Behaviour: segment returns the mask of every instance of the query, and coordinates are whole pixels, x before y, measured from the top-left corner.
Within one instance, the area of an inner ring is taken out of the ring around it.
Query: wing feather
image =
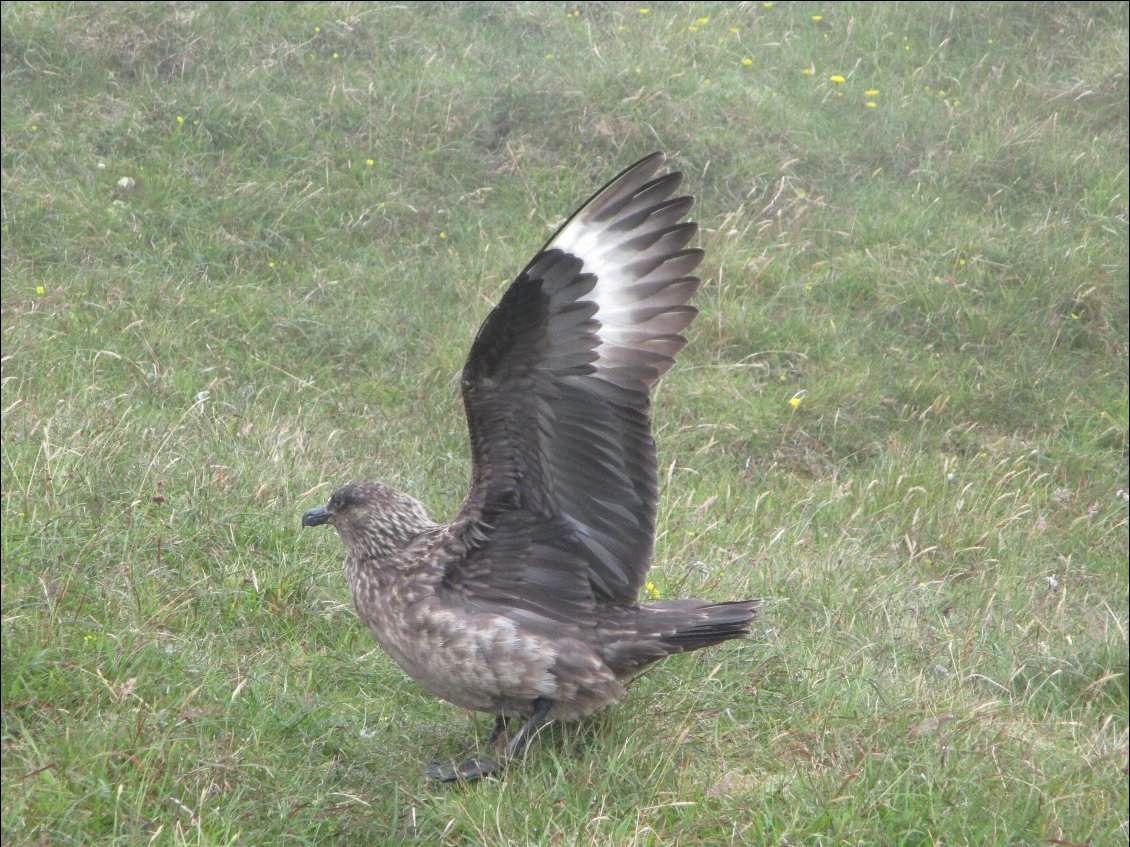
[[[449,577],[449,587],[483,603],[506,602],[534,614],[579,622],[590,619],[598,603],[635,604],[649,564],[653,545],[657,492],[657,462],[650,421],[650,391],[686,342],[681,334],[698,312],[687,303],[700,285],[694,273],[703,251],[689,248],[698,226],[683,219],[694,205],[691,197],[671,197],[683,182],[681,173],[655,175],[665,158],[655,153],[622,172],[570,217],[517,277],[479,330],[464,368],[462,385],[473,454],[472,489],[456,522],[467,550],[462,567]]]

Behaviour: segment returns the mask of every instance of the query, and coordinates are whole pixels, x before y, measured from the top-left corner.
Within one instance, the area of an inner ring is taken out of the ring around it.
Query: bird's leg
[[[507,759],[513,758],[539,730],[546,721],[546,717],[554,704],[552,700],[545,698],[537,698],[534,702],[534,709],[529,719],[519,732],[506,746],[505,755]]]
[[[534,701],[534,709],[529,719],[519,732],[508,742],[502,758],[472,758],[457,766],[434,763],[427,764],[425,774],[431,779],[442,782],[461,780],[470,781],[502,769],[508,761],[521,751],[527,743],[546,721],[547,716],[553,705],[553,701],[546,698],[539,698]],[[501,732],[506,726],[506,717],[498,716],[491,734],[493,739],[496,731]]]
[[[494,748],[505,733],[509,719],[506,715],[500,714],[495,717],[495,721],[486,743],[487,748]]]

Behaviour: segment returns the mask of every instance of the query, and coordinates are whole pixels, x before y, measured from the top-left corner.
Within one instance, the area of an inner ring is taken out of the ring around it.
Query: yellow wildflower
[[[824,19],[822,15],[812,15],[810,19],[814,22],[820,22]]]
[[[742,66],[750,66],[753,64],[753,60],[748,57],[744,57],[741,61]]]
[[[645,589],[652,600],[658,600],[661,596],[658,588],[654,582],[648,581],[645,586]]]
[[[808,68],[801,69],[801,73],[806,76],[811,76],[814,74],[814,70],[810,67]]]
[[[710,22],[708,17],[698,17],[695,22],[697,26],[703,26]]]
[[[445,240],[447,237],[447,233],[444,231],[439,231],[438,236],[441,240]]]
[[[547,60],[551,60],[555,58],[555,55],[551,52],[545,54],[545,59]]]
[[[375,165],[375,160],[371,158],[367,158],[365,163],[367,167],[368,166],[371,167]]]
[[[876,89],[869,89],[864,92],[864,96],[871,98],[877,96],[880,92]]]
[[[182,115],[177,115],[176,118],[176,122],[179,124],[184,124],[185,120],[184,116]]]
[[[34,292],[38,295],[42,295],[45,294],[45,287],[42,285],[37,285]]]
[[[645,15],[649,14],[651,10],[650,9],[651,8],[646,8],[641,8],[638,10],[640,15]]]
[[[845,77],[839,74],[832,74],[829,78],[832,83],[841,84],[845,82]]]
[[[868,101],[864,104],[866,108],[877,108],[877,103],[874,101]]]

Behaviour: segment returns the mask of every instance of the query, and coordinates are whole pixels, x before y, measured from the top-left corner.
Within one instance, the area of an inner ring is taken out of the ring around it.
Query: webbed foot
[[[471,758],[457,766],[434,762],[428,764],[425,768],[425,774],[429,779],[439,782],[471,781],[502,769],[504,764],[497,759],[483,758]]]
[[[500,770],[522,750],[531,737],[543,726],[554,702],[545,698],[539,698],[534,701],[532,713],[528,721],[519,732],[506,746],[504,755],[501,759],[483,758],[472,758],[457,766],[438,763],[429,763],[425,768],[425,775],[432,780],[440,782],[471,781]],[[506,726],[506,717],[497,715],[494,728],[488,741],[488,746],[497,743]]]

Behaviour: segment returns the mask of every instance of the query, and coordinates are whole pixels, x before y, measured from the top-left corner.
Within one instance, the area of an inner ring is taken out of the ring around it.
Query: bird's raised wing
[[[516,603],[552,617],[582,618],[597,602],[636,603],[652,554],[657,497],[657,460],[650,427],[650,391],[686,342],[680,334],[697,314],[687,303],[700,284],[692,274],[702,257],[700,249],[686,249],[698,226],[682,220],[694,204],[692,197],[671,197],[683,180],[679,172],[653,177],[665,159],[659,152],[624,170],[574,213],[519,275],[480,328],[463,371],[462,386],[473,452],[472,490],[455,524],[467,549],[461,565],[449,574],[449,584],[479,599]]]

